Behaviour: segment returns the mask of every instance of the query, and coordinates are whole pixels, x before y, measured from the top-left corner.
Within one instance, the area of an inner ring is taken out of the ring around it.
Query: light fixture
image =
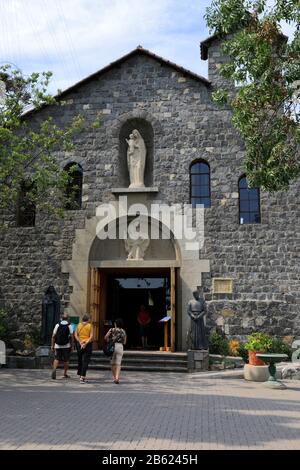
[[[150,306],[154,306],[154,303],[151,293],[150,289],[148,292],[148,305]]]

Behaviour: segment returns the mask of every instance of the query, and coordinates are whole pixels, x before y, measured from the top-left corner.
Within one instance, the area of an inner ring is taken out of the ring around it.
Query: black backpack
[[[60,321],[55,337],[55,343],[60,346],[64,346],[65,345],[69,342],[70,332],[69,328],[69,324],[61,324],[61,322]]]

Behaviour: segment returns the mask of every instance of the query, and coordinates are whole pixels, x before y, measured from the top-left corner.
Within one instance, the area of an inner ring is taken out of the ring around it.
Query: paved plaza
[[[236,378],[221,378],[202,374],[144,373],[124,372],[119,386],[111,382],[110,372],[90,372],[90,384],[80,385],[73,370],[69,380],[62,379],[59,371],[57,381],[49,380],[49,371],[0,369],[0,449],[66,449],[143,450],[176,449],[180,450],[227,449],[300,449],[300,381],[288,381],[288,390],[268,390],[259,383],[252,383]]]

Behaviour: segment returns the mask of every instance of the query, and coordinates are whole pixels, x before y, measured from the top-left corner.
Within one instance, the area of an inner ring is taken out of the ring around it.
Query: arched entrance
[[[141,345],[137,317],[140,306],[144,305],[150,313],[151,319],[148,338],[149,342],[149,349],[156,350],[163,346],[164,338],[163,324],[158,321],[167,316],[171,317],[169,336],[169,344],[174,352],[176,348],[176,270],[180,267],[174,239],[165,239],[151,240],[143,260],[129,259],[125,247],[125,241],[121,239],[112,240],[110,239],[102,240],[95,238],[90,250],[89,259],[88,309],[91,313],[95,331],[94,349],[102,348],[104,336],[116,318],[123,318],[128,337],[128,349],[140,349]]]
[[[71,259],[62,260],[62,272],[67,274],[71,291],[69,300],[65,310],[72,316],[81,317],[86,311],[92,314],[95,327],[95,347],[101,347],[105,328],[104,322],[109,314],[109,308],[106,297],[113,295],[113,290],[108,288],[109,276],[113,275],[117,279],[123,279],[131,275],[135,278],[153,279],[152,275],[159,279],[167,279],[170,291],[171,337],[171,345],[172,351],[182,351],[186,349],[186,333],[188,325],[188,317],[186,313],[186,307],[196,287],[201,285],[202,279],[202,273],[210,271],[209,260],[199,259],[199,251],[185,251],[184,243],[179,239],[170,238],[166,239],[163,238],[152,240],[142,260],[128,260],[128,253],[125,249],[124,240],[100,240],[96,235],[99,218],[97,216],[85,220],[85,228],[76,230],[76,236],[73,246]],[[134,318],[137,312],[132,312]]]

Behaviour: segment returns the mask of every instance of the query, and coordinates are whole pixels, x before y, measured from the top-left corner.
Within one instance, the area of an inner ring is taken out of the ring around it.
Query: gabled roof
[[[151,58],[157,61],[161,64],[170,67],[179,72],[190,77],[195,80],[199,81],[206,86],[210,86],[211,82],[207,79],[199,75],[160,56],[155,54],[139,45],[138,47],[122,57],[78,82],[59,93],[54,97],[58,100],[62,98],[69,93],[74,91],[82,85],[86,84],[90,81],[103,75],[115,67],[119,66],[127,60],[137,55],[143,55]],[[23,117],[27,117],[29,115],[39,111],[49,105],[44,105],[37,109],[31,109],[23,113]]]
[[[148,50],[143,48],[142,46],[138,46],[137,48],[101,69],[92,74],[85,78],[68,88],[62,91],[57,97],[58,98],[77,89],[80,86],[88,82],[93,79],[98,77],[104,74],[109,71],[115,67],[120,65],[127,60],[137,55],[143,55],[151,58],[157,61],[162,64],[170,67],[183,74],[188,76],[201,82],[207,86],[210,85],[210,81],[204,77],[201,76],[187,69],[161,57]]]

